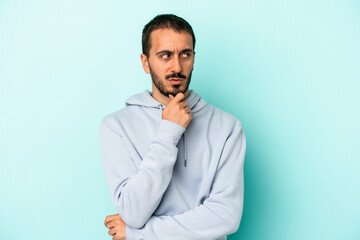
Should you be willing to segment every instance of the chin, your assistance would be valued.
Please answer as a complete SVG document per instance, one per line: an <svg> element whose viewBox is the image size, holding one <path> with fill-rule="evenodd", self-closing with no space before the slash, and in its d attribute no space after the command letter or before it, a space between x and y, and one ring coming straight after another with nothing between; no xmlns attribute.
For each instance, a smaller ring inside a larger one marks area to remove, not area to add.
<svg viewBox="0 0 360 240"><path fill-rule="evenodd" d="M183 88L177 88L173 87L166 90L168 91L164 92L163 91L163 95L164 95L168 97L169 93L170 94L174 96L175 96L179 93L184 93L188 90Z"/></svg>
<svg viewBox="0 0 360 240"><path fill-rule="evenodd" d="M185 93L187 89L186 90L186 86L177 85L173 85L172 90L174 92L180 93L179 92Z"/></svg>

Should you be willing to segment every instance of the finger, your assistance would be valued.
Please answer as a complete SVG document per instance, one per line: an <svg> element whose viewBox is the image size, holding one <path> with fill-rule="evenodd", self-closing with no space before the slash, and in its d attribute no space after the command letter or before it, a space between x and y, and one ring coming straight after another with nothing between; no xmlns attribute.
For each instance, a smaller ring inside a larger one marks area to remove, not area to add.
<svg viewBox="0 0 360 240"><path fill-rule="evenodd" d="M118 233L113 236L113 240L124 240L127 238L121 234Z"/></svg>
<svg viewBox="0 0 360 240"><path fill-rule="evenodd" d="M115 215L110 215L105 218L104 225L106 226L108 222L112 221L116 219L120 219L118 218L122 219L121 218L119 214L113 214Z"/></svg>
<svg viewBox="0 0 360 240"><path fill-rule="evenodd" d="M109 230L108 233L110 236L114 236L116 234L116 230L117 229L113 228Z"/></svg>
<svg viewBox="0 0 360 240"><path fill-rule="evenodd" d="M187 107L184 108L184 109L186 113L190 113L191 112L191 108L187 106Z"/></svg>
<svg viewBox="0 0 360 240"><path fill-rule="evenodd" d="M115 219L114 221L110 221L110 222L106 224L106 227L109 229L114 228L112 227L116 226L116 224Z"/></svg>
<svg viewBox="0 0 360 240"><path fill-rule="evenodd" d="M174 97L171 93L169 96L170 100L174 99Z"/></svg>
<svg viewBox="0 0 360 240"><path fill-rule="evenodd" d="M183 93L179 93L174 97L173 101L177 102L178 103L182 101L184 99L185 95Z"/></svg>

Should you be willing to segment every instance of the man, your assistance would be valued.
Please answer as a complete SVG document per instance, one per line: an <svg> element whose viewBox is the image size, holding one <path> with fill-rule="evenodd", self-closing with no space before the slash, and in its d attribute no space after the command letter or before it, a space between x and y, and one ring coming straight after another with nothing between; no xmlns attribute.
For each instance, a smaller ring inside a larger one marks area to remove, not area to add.
<svg viewBox="0 0 360 240"><path fill-rule="evenodd" d="M184 19L170 14L157 16L144 27L142 39L143 54L141 54L142 65L146 73L151 74L152 82L152 92L146 91L132 96L126 102L126 107L104 118L100 128L100 146L105 174L114 204L119 214L106 217L105 222L111 236L116 239L223 239L238 229L242 215L243 201L243 168L246 144L245 137L241 124L236 118L207 103L193 90L188 90L194 63L195 36L191 27Z"/></svg>

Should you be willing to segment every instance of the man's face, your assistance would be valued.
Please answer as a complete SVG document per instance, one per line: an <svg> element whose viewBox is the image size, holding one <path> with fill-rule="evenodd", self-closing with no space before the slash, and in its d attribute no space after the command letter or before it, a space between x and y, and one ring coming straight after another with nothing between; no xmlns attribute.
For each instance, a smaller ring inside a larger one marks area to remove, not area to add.
<svg viewBox="0 0 360 240"><path fill-rule="evenodd" d="M193 44L191 35L185 31L178 33L170 29L159 29L152 32L150 36L151 46L148 59L145 55L142 55L143 65L145 72L150 73L152 78L153 84L161 94L167 97L171 94L175 96L179 92L185 93L188 89L190 83L192 71L193 71L194 57Z"/></svg>

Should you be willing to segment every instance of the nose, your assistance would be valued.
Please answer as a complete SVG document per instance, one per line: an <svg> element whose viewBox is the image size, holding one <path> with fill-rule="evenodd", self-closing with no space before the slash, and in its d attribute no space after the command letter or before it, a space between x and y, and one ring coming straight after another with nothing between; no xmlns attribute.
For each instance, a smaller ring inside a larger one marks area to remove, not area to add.
<svg viewBox="0 0 360 240"><path fill-rule="evenodd" d="M172 72L174 72L178 73L182 71L182 68L181 63L179 57L180 56L176 56L173 58L172 67Z"/></svg>

